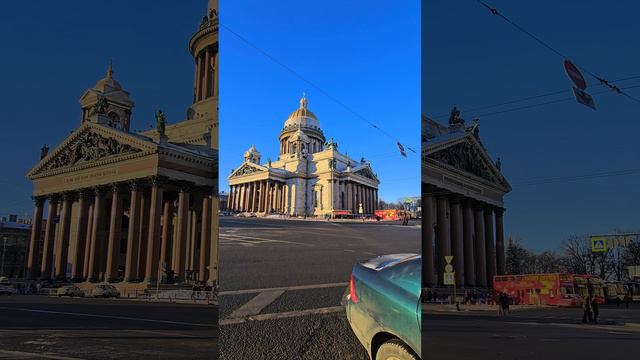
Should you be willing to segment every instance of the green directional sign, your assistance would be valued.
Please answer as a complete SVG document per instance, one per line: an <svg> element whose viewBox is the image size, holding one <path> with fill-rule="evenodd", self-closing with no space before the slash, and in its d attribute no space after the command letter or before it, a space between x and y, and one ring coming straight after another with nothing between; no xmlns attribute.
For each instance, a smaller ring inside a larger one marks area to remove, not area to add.
<svg viewBox="0 0 640 360"><path fill-rule="evenodd" d="M594 236L595 237L591 237L591 248L592 252L596 253L597 252L606 252L607 250L607 239L606 237Z"/></svg>

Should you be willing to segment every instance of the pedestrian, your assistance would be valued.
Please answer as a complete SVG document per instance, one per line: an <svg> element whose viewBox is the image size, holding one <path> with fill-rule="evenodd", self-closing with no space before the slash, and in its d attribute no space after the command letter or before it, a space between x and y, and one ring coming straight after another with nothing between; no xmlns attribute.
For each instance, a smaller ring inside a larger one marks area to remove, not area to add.
<svg viewBox="0 0 640 360"><path fill-rule="evenodd" d="M498 311L498 315L500 316L504 316L504 308L503 303L504 293L500 293L497 298Z"/></svg>
<svg viewBox="0 0 640 360"><path fill-rule="evenodd" d="M511 299L508 294L504 293L503 302L503 311L505 315L509 315L510 313L510 307Z"/></svg>
<svg viewBox="0 0 640 360"><path fill-rule="evenodd" d="M585 294L583 297L582 302L583 314L582 323L586 323L588 319L590 323L593 321L591 311L591 307L590 296Z"/></svg>
<svg viewBox="0 0 640 360"><path fill-rule="evenodd" d="M599 305L597 301L595 295L592 299L591 305L593 316L593 322L596 323L597 323L597 319L599 314Z"/></svg>

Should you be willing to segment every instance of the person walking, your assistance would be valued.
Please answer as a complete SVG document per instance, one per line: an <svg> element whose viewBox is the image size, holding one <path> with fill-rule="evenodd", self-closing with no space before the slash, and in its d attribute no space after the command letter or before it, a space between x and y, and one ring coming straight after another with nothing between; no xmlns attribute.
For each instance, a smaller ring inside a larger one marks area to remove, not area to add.
<svg viewBox="0 0 640 360"><path fill-rule="evenodd" d="M592 298L591 305L593 316L593 322L597 324L597 319L599 315L599 305L597 301L595 296L593 297Z"/></svg>
<svg viewBox="0 0 640 360"><path fill-rule="evenodd" d="M593 321L591 311L591 307L590 296L588 295L584 295L582 301L583 314L582 323L586 323L588 319L590 323Z"/></svg>
<svg viewBox="0 0 640 360"><path fill-rule="evenodd" d="M498 311L498 315L500 316L504 316L504 308L503 304L504 300L504 293L500 293L497 298Z"/></svg>

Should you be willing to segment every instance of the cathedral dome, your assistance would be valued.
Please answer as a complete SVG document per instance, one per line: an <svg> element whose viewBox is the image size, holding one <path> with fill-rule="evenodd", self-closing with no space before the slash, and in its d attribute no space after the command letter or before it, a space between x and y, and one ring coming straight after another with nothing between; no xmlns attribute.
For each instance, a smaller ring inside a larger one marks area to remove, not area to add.
<svg viewBox="0 0 640 360"><path fill-rule="evenodd" d="M121 84L113 78L113 69L111 64L110 64L105 77L101 79L95 84L94 89L101 91L102 93L106 93L114 91L119 91L123 90Z"/></svg>
<svg viewBox="0 0 640 360"><path fill-rule="evenodd" d="M320 129L320 124L315 114L308 109L308 103L306 98L303 94L303 96L300 100L300 107L291 113L286 121L285 120L284 127L285 129L290 128L311 128Z"/></svg>

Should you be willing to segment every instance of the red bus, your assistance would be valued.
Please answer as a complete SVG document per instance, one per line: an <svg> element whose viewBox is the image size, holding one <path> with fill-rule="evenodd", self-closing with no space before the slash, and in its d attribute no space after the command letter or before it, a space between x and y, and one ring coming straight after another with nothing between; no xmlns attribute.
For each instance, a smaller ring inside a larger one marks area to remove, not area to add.
<svg viewBox="0 0 640 360"><path fill-rule="evenodd" d="M600 304L604 303L604 294L602 288L602 281L597 277L586 275L578 275L562 273L556 273L552 274L499 275L494 277L493 288L497 293L504 292L513 300L514 304L541 305L566 306L581 306L582 302L582 297L588 290L587 286L592 286L596 301Z"/></svg>

